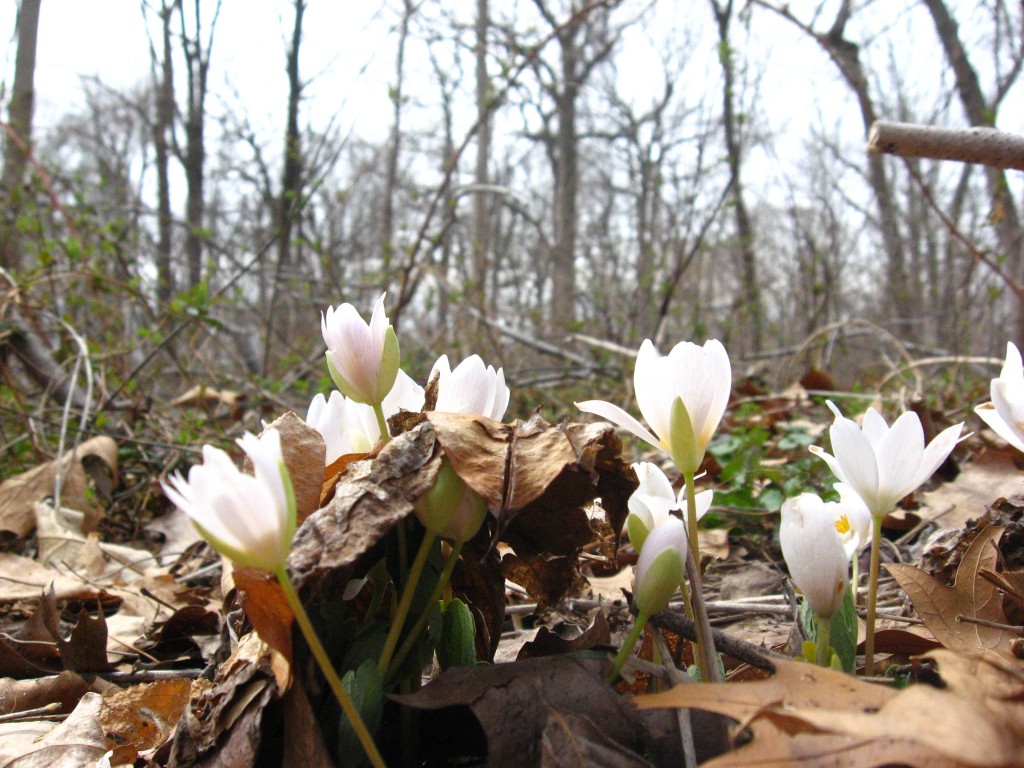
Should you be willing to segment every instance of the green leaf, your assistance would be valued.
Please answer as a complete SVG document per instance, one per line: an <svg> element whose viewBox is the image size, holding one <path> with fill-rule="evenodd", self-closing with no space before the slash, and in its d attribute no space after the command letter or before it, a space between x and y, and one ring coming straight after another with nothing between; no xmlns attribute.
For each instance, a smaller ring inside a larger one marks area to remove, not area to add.
<svg viewBox="0 0 1024 768"><path fill-rule="evenodd" d="M852 589L848 589L841 606L832 619L830 640L833 651L839 659L844 672L853 673L855 669L857 638L857 616ZM801 606L800 623L804 636L812 642L817 640L816 617L808 602L804 600ZM814 659L813 654L810 659Z"/></svg>
<svg viewBox="0 0 1024 768"><path fill-rule="evenodd" d="M374 661L368 660L360 665L358 669L347 672L342 678L342 684L360 715L370 735L375 735L380 725L384 704L384 697L381 676ZM342 713L338 726L338 748L339 764L358 766L369 765L364 750L347 717Z"/></svg>
<svg viewBox="0 0 1024 768"><path fill-rule="evenodd" d="M441 637L436 650L439 664L443 672L451 667L464 666L472 666L476 661L475 638L475 623L471 612L464 602L457 598L451 601L444 609L442 621Z"/></svg>

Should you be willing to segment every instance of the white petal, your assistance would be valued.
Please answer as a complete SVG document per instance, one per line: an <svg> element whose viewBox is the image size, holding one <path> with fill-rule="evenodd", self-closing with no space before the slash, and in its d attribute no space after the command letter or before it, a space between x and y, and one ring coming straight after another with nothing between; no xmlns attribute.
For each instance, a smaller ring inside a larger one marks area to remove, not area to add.
<svg viewBox="0 0 1024 768"><path fill-rule="evenodd" d="M888 499L889 505L894 505L901 498L914 490L917 486L915 482L924 452L924 436L919 417L911 410L900 415L875 449L879 476L878 485L880 496Z"/></svg>
<svg viewBox="0 0 1024 768"><path fill-rule="evenodd" d="M667 450L665 445L638 421L618 406L605 401L592 400L574 404L579 410L599 416L628 431L638 437L663 451Z"/></svg>
<svg viewBox="0 0 1024 768"><path fill-rule="evenodd" d="M803 494L796 498L787 500L783 505L779 536L783 554L794 582L804 594L818 616L828 617L834 614L842 602L849 577L849 561L835 528L833 518L819 497L813 494Z"/></svg>
<svg viewBox="0 0 1024 768"><path fill-rule="evenodd" d="M862 430L872 446L876 448L889 431L889 426L883 417L873 408L868 408L863 417Z"/></svg>
<svg viewBox="0 0 1024 768"><path fill-rule="evenodd" d="M636 358L634 374L634 391L639 411L658 438L667 440L669 432L671 403L675 396L669 374L670 362L659 354L651 341L647 338L642 344Z"/></svg>
<svg viewBox="0 0 1024 768"><path fill-rule="evenodd" d="M1020 451L1024 452L1024 434L1018 434L998 413L993 403L986 403L976 407L975 411L982 420L1002 438Z"/></svg>
<svg viewBox="0 0 1024 768"><path fill-rule="evenodd" d="M961 438L963 423L959 423L946 429L934 438L925 449L917 472L913 480L913 487L916 488L929 479L948 457Z"/></svg>
<svg viewBox="0 0 1024 768"><path fill-rule="evenodd" d="M1024 362L1018 349L1012 342L1008 342L1006 358L1000 374L1000 379L1006 382L1009 387L1020 390L1024 390Z"/></svg>
<svg viewBox="0 0 1024 768"><path fill-rule="evenodd" d="M887 514L891 509L877 509L883 505L878 498L879 479L877 463L874 450L866 437L857 425L849 419L844 418L836 420L830 428L830 436L835 459L842 471L838 478L852 487L861 497L875 515Z"/></svg>

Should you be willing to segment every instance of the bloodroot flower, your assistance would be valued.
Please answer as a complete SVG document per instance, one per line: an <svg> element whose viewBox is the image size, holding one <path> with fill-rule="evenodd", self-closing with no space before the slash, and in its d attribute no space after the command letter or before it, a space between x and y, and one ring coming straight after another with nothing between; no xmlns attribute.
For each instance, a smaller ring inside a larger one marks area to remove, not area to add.
<svg viewBox="0 0 1024 768"><path fill-rule="evenodd" d="M283 460L279 431L268 428L260 438L248 433L237 441L253 464L254 476L241 472L225 452L209 445L203 447L203 463L190 468L187 480L177 472L162 484L165 494L188 516L205 539L221 554L240 564L278 573L283 570L296 528L296 504L291 481Z"/></svg>
<svg viewBox="0 0 1024 768"><path fill-rule="evenodd" d="M991 402L980 405L974 410L998 435L1020 451L1024 452L1024 364L1018 348L1012 342L1007 344L1007 354L1000 376L991 380Z"/></svg>
<svg viewBox="0 0 1024 768"><path fill-rule="evenodd" d="M375 305L368 325L351 304L345 303L335 309L330 306L322 317L322 334L328 348L326 355L329 371L338 389L349 398L360 403L379 406L393 386L399 369L400 351L397 336L384 311L384 294Z"/></svg>
<svg viewBox="0 0 1024 768"><path fill-rule="evenodd" d="M605 418L651 444L666 451L684 475L695 473L701 464L707 447L723 416L731 391L731 365L724 346L717 340L709 340L702 346L687 342L678 343L667 356L660 355L650 340L644 340L637 356L634 375L634 389L638 407L650 430L618 406L608 402L593 400L575 404L579 409Z"/></svg>

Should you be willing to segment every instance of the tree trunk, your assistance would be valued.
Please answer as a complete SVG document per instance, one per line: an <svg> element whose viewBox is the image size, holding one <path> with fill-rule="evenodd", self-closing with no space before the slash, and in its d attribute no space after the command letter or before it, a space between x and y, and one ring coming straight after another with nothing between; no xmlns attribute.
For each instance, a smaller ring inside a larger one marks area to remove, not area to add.
<svg viewBox="0 0 1024 768"><path fill-rule="evenodd" d="M3 171L0 175L0 193L6 209L0 221L0 265L13 272L25 266L22 245L16 224L22 205L23 189L32 143L32 126L34 107L34 81L40 8L41 0L22 0L17 19L18 43L12 92L8 107L8 126L4 144Z"/></svg>
<svg viewBox="0 0 1024 768"><path fill-rule="evenodd" d="M488 261L490 241L488 193L491 131L491 85L487 70L487 36L489 25L489 15L488 0L477 0L476 19L475 68L477 120L477 147L474 180L476 188L472 203L471 242L472 247L471 304L485 315L488 309L487 294Z"/></svg>
<svg viewBox="0 0 1024 768"><path fill-rule="evenodd" d="M171 31L171 16L175 7L164 2L160 10L162 37L162 52L159 60L160 70L159 77L154 71L154 81L156 93L155 121L153 125L153 137L156 160L158 203L157 217L158 235L156 260L157 274L156 294L158 305L164 309L168 307L175 291L174 277L172 269L173 223L170 195L170 135L173 128L175 106L174 97ZM154 70L158 61L156 52L152 51Z"/></svg>
<svg viewBox="0 0 1024 768"><path fill-rule="evenodd" d="M737 351L751 353L762 349L762 328L764 317L755 247L755 235L746 204L741 177L743 145L738 135L734 104L735 90L735 76L734 55L729 36L733 9L731 0L720 6L716 0L711 0L711 6L716 20L719 37L719 56L723 74L723 124L730 174L731 201L735 217L737 244L740 256L742 282L734 304L736 340L740 342Z"/></svg>
<svg viewBox="0 0 1024 768"><path fill-rule="evenodd" d="M955 78L957 93L971 126L994 127L997 115L998 103L989 103L984 96L977 74L959 37L958 27L944 0L923 0L934 22L937 34ZM1024 235L1017 206L1007 182L1005 171L991 167L985 167L986 182L992 209L991 219L995 229L1000 255L1007 263L1007 272L1018 282L1024 281ZM1018 301L1013 339L1024 340L1024 306Z"/></svg>
<svg viewBox="0 0 1024 768"><path fill-rule="evenodd" d="M187 188L185 253L188 266L188 288L195 288L203 279L202 260L205 235L205 199L204 192L205 140L205 102L213 34L220 8L220 0L216 4L208 38L203 41L200 11L200 0L194 0L195 35L191 38L187 33L182 0L178 0L182 23L182 42L187 68L187 83L188 91L187 112L184 123L186 141L185 156L183 161Z"/></svg>
<svg viewBox="0 0 1024 768"><path fill-rule="evenodd" d="M266 341L264 348L263 373L268 373L274 338L280 339L286 343L290 340L292 320L291 302L286 302L282 313L280 298L283 284L291 273L293 236L301 212L303 189L303 166L301 136L299 128L299 109L304 85L300 76L299 63L305 0L295 0L293 28L286 66L289 88L281 188L277 203L276 218L277 260L267 315Z"/></svg>
<svg viewBox="0 0 1024 768"><path fill-rule="evenodd" d="M405 0L396 56L396 80L391 89L391 97L393 105L393 116L392 133L387 156L385 186L382 203L381 226L382 279L386 282L394 254L395 221L394 208L395 197L398 183L398 163L401 149L403 101L405 50L409 32L410 21L415 9L412 0Z"/></svg>
<svg viewBox="0 0 1024 768"><path fill-rule="evenodd" d="M578 142L576 121L577 113L577 98L582 84L579 78L579 50L577 40L579 22L574 19L562 27L558 33L561 56L561 89L555 96L555 107L557 119L554 216L554 236L553 273L550 322L553 332L562 333L571 331L575 317L576 282L575 267L577 232Z"/></svg>

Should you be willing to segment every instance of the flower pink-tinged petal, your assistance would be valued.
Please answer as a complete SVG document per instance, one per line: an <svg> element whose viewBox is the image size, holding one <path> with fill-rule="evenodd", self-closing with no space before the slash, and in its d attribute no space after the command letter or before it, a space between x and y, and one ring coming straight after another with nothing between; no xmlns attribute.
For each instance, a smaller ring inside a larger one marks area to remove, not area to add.
<svg viewBox="0 0 1024 768"><path fill-rule="evenodd" d="M832 616L841 606L849 580L849 559L836 530L834 516L825 506L820 498L813 494L803 494L782 504L782 517L779 533L781 547L793 581L805 596L816 614L824 618Z"/></svg>
<svg viewBox="0 0 1024 768"><path fill-rule="evenodd" d="M880 491L886 494L886 505L890 510L899 499L914 490L925 478L915 481L924 450L924 434L918 415L910 410L900 415L886 434L875 448L878 471L878 484Z"/></svg>
<svg viewBox="0 0 1024 768"><path fill-rule="evenodd" d="M581 411L599 416L626 430L664 452L667 448L660 440L633 417L618 406L605 401L593 400L575 403L576 407Z"/></svg>
<svg viewBox="0 0 1024 768"><path fill-rule="evenodd" d="M345 303L336 308L330 306L322 316L321 325L323 337L328 349L328 358L342 380L336 382L343 393L364 403L370 404L380 402L390 389L398 365L397 352L397 342L385 313L384 302L386 294L382 294L375 304L370 323L365 322L353 306ZM390 348L387 343L389 335L393 343ZM388 348L394 354L386 355Z"/></svg>
<svg viewBox="0 0 1024 768"><path fill-rule="evenodd" d="M830 436L835 460L843 472L839 479L846 483L858 493L874 514L884 514L891 510L879 511L878 486L878 467L875 453L868 439L852 420L838 417L830 428Z"/></svg>
<svg viewBox="0 0 1024 768"><path fill-rule="evenodd" d="M255 476L241 473L225 452L208 445L203 448L204 463L191 467L187 481L178 473L161 484L167 496L190 517L203 534L218 551L244 564L274 572L284 566L294 532L294 521L289 508L290 499L282 472L283 463L279 432L268 429L260 439L248 434L239 441L253 463Z"/></svg>

